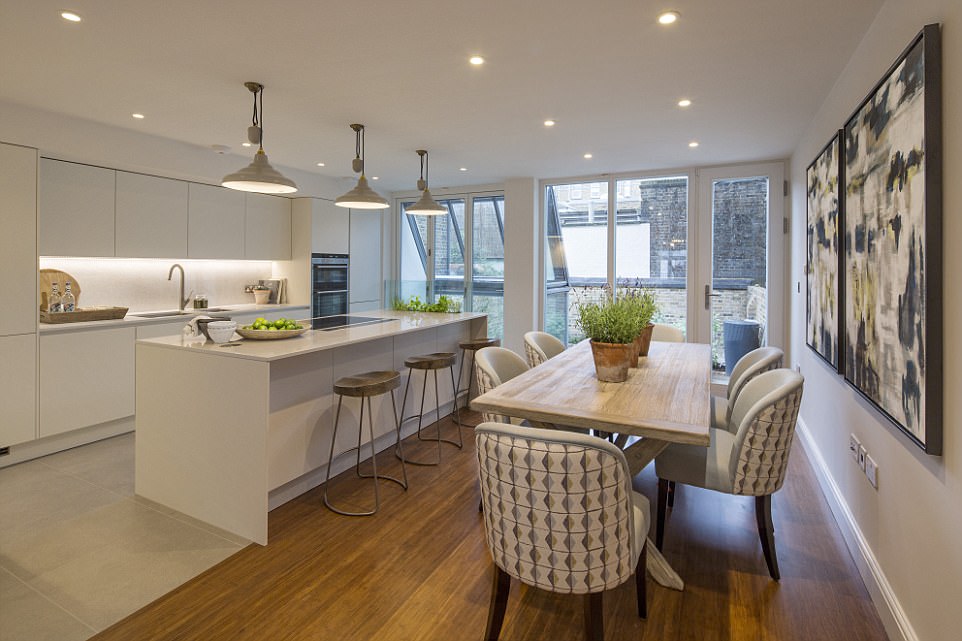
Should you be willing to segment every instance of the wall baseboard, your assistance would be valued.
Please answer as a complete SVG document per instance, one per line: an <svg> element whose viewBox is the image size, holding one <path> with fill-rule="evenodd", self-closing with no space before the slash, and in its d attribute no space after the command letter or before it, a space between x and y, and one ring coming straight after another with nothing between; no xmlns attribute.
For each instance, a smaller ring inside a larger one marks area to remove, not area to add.
<svg viewBox="0 0 962 641"><path fill-rule="evenodd" d="M812 463L817 480L839 526L841 532L890 639L894 641L920 641L918 637L873 551L858 525L839 487L830 472L827 464L803 420L800 416L797 422L796 430Z"/></svg>

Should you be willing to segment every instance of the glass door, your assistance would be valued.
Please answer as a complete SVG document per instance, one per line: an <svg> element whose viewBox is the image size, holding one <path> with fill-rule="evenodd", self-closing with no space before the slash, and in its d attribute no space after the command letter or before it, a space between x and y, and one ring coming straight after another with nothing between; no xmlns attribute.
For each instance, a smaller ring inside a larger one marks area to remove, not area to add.
<svg viewBox="0 0 962 641"><path fill-rule="evenodd" d="M783 288L785 247L783 229L783 167L780 163L703 170L699 172L699 192L698 262L690 306L695 312L696 340L712 344L713 367L723 380L741 355L758 346L769 344L783 344L784 308Z"/></svg>

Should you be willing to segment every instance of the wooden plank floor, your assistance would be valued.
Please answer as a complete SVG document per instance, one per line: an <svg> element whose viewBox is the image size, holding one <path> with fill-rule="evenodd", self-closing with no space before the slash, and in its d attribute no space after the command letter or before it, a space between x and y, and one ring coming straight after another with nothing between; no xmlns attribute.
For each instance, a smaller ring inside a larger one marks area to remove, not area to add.
<svg viewBox="0 0 962 641"><path fill-rule="evenodd" d="M381 484L381 512L369 518L339 516L324 508L320 487L271 512L268 547L252 545L93 638L98 641L201 640L207 641L346 640L480 640L488 606L491 564L483 539L472 432L465 428L465 450L445 445L441 467L407 467L411 486L406 493L392 483ZM688 583L685 592L667 590L648 580L649 618L645 622L635 616L633 580L606 595L605 618L607 640L795 640L886 640L884 630L813 476L809 462L796 441L785 486L774 498L776 539L782 579L778 584L769 578L756 534L752 500L680 486L666 532L665 555ZM513 583L502 640L575 640L583 637L582 599L524 588ZM332 494L359 506L371 489L347 472L332 481ZM655 505L656 483L651 466L637 477L636 485ZM380 472L398 471L394 457L385 452L378 459ZM407 439L409 457L424 446Z"/></svg>

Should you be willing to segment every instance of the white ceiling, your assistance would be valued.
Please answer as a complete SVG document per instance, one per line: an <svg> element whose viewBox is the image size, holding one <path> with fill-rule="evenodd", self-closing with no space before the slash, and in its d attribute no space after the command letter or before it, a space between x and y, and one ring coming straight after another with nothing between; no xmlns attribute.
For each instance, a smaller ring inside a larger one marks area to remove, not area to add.
<svg viewBox="0 0 962 641"><path fill-rule="evenodd" d="M354 147L352 121L367 125L367 174L382 177L374 186L383 191L413 189L419 169L416 147L431 150L431 187L498 182L512 176L554 177L736 162L787 157L880 7L882 0L596 0L378 1L254 0L167 0L120 2L113 0L0 0L0 100L80 117L203 146L221 144L242 155L253 104L243 81L264 83L265 148L272 163L338 177L349 176ZM667 28L656 24L656 14L668 7L681 12L679 23ZM67 7L85 18L81 24L66 23L58 14ZM488 62L476 69L466 59L479 52ZM682 96L694 101L686 111L675 106ZM559 123L551 130L541 124L549 116ZM132 111L147 114L142 122L131 119Z"/></svg>

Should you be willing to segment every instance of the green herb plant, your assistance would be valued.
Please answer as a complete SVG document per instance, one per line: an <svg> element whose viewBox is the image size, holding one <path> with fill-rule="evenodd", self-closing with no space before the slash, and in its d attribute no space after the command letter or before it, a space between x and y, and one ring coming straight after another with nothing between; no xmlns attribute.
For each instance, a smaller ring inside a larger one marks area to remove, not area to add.
<svg viewBox="0 0 962 641"><path fill-rule="evenodd" d="M632 289L620 297L620 300L630 307L637 317L642 329L650 323L658 311L658 307L654 293L651 289L636 290Z"/></svg>
<svg viewBox="0 0 962 641"><path fill-rule="evenodd" d="M461 303L443 295L439 296L437 302L433 303L429 303L421 301L418 295L414 295L406 302L399 298L394 299L392 306L394 310L403 311L452 313L461 311Z"/></svg>

